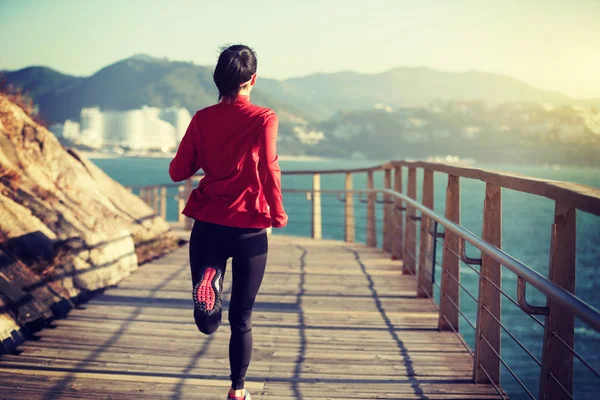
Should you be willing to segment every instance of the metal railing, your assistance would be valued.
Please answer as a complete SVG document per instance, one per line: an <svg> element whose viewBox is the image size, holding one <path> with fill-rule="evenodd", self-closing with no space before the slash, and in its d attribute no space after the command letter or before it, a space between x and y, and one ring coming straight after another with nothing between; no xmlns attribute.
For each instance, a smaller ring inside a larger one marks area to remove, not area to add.
<svg viewBox="0 0 600 400"><path fill-rule="evenodd" d="M461 167L417 162L392 162L377 167L353 170L284 172L284 175L312 175L312 188L283 189L286 209L301 209L300 215L309 218L295 220L307 231L303 233L320 240L328 230L335 229L337 237L349 242L361 241L370 247L380 247L394 259L401 260L403 272L415 276L418 297L430 298L439 311L438 330L454 332L473 358L473 379L475 383L492 383L502 397L507 397L500 387L501 368L510 374L528 397L535 399L534 390L527 386L503 356L500 345L502 331L540 368L537 399L573 399L574 360L578 360L600 382L600 373L575 348L574 326L576 317L596 332L600 332L600 312L575 295L575 212L580 210L600 216L600 190L583 186ZM549 276L544 276L501 249L502 230L502 187L555 200L555 216L551 231ZM460 179L481 179L485 184L482 236L478 236L460 225ZM502 319L501 309L502 297L515 306L544 331L540 352L528 348ZM445 212L443 216L433 211L433 172L447 173ZM345 174L344 189L321 189L321 176L330 174ZM529 305L526 295L527 285L531 285L546 297L546 303L543 307ZM503 269L517 276L516 299L501 285ZM194 185L196 177L179 186L178 207L179 213ZM477 293L461 281L461 266L468 268L478 279ZM473 349L469 346L461 332L460 319L473 331ZM475 318L470 318L460 300L462 292L475 306ZM353 189L353 176L366 173L365 189ZM417 201L417 169L422 169L421 202ZM374 173L383 173L383 189L375 189ZM480 251L482 255L478 258L467 256L467 243ZM403 168L408 168L405 194L403 182ZM191 229L191 221L180 215L180 221ZM440 279L435 279L436 266L441 270ZM151 197L148 202L158 210ZM153 188L150 193L164 193Z"/></svg>

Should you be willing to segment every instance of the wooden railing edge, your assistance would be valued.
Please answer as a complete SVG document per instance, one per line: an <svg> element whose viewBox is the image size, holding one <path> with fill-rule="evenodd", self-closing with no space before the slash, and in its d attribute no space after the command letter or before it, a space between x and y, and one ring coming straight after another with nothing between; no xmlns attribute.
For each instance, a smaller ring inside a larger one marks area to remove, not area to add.
<svg viewBox="0 0 600 400"><path fill-rule="evenodd" d="M538 178L507 172L503 172L471 167L461 166L453 164L425 162L421 161L392 161L391 165L413 168L420 168L463 178L479 180L489 184L494 184L503 188L540 196L571 206L579 210L600 216L600 189L582 184Z"/></svg>
<svg viewBox="0 0 600 400"><path fill-rule="evenodd" d="M495 171L486 169L446 163L438 163L422 161L395 160L369 167L350 169L312 170L302 170L282 171L282 175L286 176L295 175L324 175L341 174L370 173L391 170L404 167L443 173L461 178L479 180L486 183L497 185L502 188L539 196L558 202L569 205L578 210L600 216L600 189L582 184L539 178L508 172ZM191 180L201 179L204 174L196 174ZM176 186L176 184L164 185L165 186Z"/></svg>

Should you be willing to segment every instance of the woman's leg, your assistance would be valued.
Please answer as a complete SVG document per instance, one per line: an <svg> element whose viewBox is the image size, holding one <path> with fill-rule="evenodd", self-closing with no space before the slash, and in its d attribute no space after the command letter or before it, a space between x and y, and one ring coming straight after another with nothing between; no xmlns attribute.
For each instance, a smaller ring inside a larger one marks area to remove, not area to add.
<svg viewBox="0 0 600 400"><path fill-rule="evenodd" d="M245 230L244 234L240 235L233 258L232 267L233 278L231 298L229 310L229 318L231 333L229 349L232 389L236 390L243 389L246 373L251 359L252 347L251 317L255 299L262 282L266 266L268 246L266 230L253 229L255 230Z"/></svg>
<svg viewBox="0 0 600 400"><path fill-rule="evenodd" d="M225 230L216 225L195 221L192 231L189 245L193 295L194 301L194 319L199 330L206 334L213 334L220 326L222 314L220 298L227 260L229 256L226 245L231 244L231 240L225 236Z"/></svg>

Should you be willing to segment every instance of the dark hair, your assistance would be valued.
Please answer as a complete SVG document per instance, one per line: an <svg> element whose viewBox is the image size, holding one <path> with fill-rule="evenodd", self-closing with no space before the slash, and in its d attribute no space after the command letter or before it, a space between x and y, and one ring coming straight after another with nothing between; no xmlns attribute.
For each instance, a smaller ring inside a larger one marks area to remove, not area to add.
<svg viewBox="0 0 600 400"><path fill-rule="evenodd" d="M247 46L239 44L230 46L224 49L221 53L214 71L213 78L219 92L219 100L233 101L237 96L241 84L251 79L253 74L255 74L257 69L257 59L253 50Z"/></svg>

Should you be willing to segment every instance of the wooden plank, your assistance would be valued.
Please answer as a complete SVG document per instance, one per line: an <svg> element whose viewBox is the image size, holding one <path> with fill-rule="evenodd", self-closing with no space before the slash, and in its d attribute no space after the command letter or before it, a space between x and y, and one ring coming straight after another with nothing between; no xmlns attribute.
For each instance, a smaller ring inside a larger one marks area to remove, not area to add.
<svg viewBox="0 0 600 400"><path fill-rule="evenodd" d="M321 196L321 185L320 174L313 174L313 180L312 203L312 239L322 239L322 219Z"/></svg>
<svg viewBox="0 0 600 400"><path fill-rule="evenodd" d="M457 307L460 308L459 284L460 280L459 259L456 255L459 254L459 239L457 235L447 230L446 229L444 237L444 248L443 252L440 297L440 309L438 326L441 331L459 331L459 313ZM449 174L446 194L445 217L453 222L460 224L460 178Z"/></svg>
<svg viewBox="0 0 600 400"><path fill-rule="evenodd" d="M428 260L429 256L432 250L432 237L429 233L429 219L424 214L420 223L420 249L418 275L417 297L433 297L432 269L434 268ZM425 169L422 188L422 204L429 209L433 209L434 205L434 188L433 171Z"/></svg>
<svg viewBox="0 0 600 400"><path fill-rule="evenodd" d="M354 195L351 191L353 187L353 176L351 172L347 172L345 176L345 189L349 192L346 192L345 197L346 200L345 205L345 241L349 243L355 243L355 226L354 203Z"/></svg>
<svg viewBox="0 0 600 400"><path fill-rule="evenodd" d="M416 209L413 207L407 206L407 211L405 214L405 224L404 255L403 272L406 274L416 275L417 258L418 257L417 250L417 235L416 222L414 219L417 214ZM408 175L408 188L407 193L409 198L416 200L416 168L409 168Z"/></svg>
<svg viewBox="0 0 600 400"><path fill-rule="evenodd" d="M557 400L566 397L563 387L570 396L573 392L573 353L564 344L574 349L574 315L559 304L554 303L548 297L547 304L549 312L545 322L540 381L539 398L546 400ZM552 227L551 254L549 269L549 280L575 295L576 268L576 210L566 204L556 203L554 222ZM563 343L558 338L562 339Z"/></svg>
<svg viewBox="0 0 600 400"><path fill-rule="evenodd" d="M367 196L367 242L366 240L367 247L377 247L377 233L376 222L375 203L376 193L368 193ZM367 174L367 189L374 189L374 182L373 171L369 171Z"/></svg>
<svg viewBox="0 0 600 400"><path fill-rule="evenodd" d="M270 240L270 260L253 315L253 357L248 374L248 388L256 399L322 399L325 392L328 398L460 398L499 399L491 385L471 384L471 358L454 333L437 331L438 315L430 300L415 298L416 279L401 273L401 262L390 260L381 250L344 242L273 236ZM40 331L37 340L25 342L20 348L22 353L0 357L0 398L21 399L99 399L110 398L128 400L147 398L223 398L229 384L229 329L226 318L217 333L208 337L199 333L193 323L189 284L188 250L186 246L163 258L145 265L115 288L111 288L70 313L67 319L55 321L52 328ZM231 288L231 272L225 274L223 301L227 307Z"/></svg>
<svg viewBox="0 0 600 400"><path fill-rule="evenodd" d="M489 381L488 376L498 385L500 381L500 360L496 354L500 354L500 336L501 328L494 318L501 322L501 294L494 285L501 288L501 265L485 253L482 258L482 264L480 269L479 292L477 311L475 356L474 361L474 383L484 383ZM502 239L502 214L501 191L500 186L487 183L484 204L483 230L482 239L501 249Z"/></svg>

